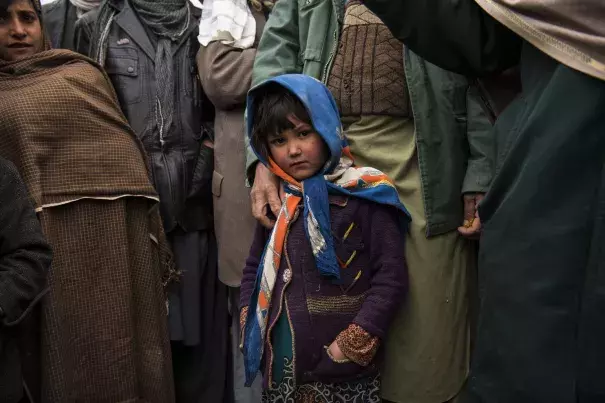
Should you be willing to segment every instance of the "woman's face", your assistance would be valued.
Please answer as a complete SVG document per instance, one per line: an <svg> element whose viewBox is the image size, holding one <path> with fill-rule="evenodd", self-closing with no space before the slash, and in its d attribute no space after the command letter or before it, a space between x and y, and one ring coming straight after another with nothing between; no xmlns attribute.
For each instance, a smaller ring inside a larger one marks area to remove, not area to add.
<svg viewBox="0 0 605 403"><path fill-rule="evenodd" d="M44 41L42 27L37 14L30 1L31 0L13 0L6 10L0 9L0 59L7 61L15 61L30 56L43 50Z"/></svg>

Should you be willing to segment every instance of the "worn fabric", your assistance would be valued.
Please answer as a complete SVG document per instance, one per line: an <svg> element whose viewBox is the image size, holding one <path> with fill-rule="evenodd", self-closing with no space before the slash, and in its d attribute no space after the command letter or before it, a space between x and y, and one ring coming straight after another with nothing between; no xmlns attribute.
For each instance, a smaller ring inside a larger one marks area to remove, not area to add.
<svg viewBox="0 0 605 403"><path fill-rule="evenodd" d="M605 400L605 387L599 374L605 371L605 349L600 341L605 335L602 318L605 263L603 255L605 190L605 140L603 136L604 118L597 112L605 106L605 83L561 64L528 44L522 56L523 101L512 104L497 122L495 133L499 141L499 173L479 212L485 224L480 254L480 281L482 301L476 347L469 386L469 402L513 401L524 403L599 402ZM546 196L557 192L561 196L554 199Z"/></svg>
<svg viewBox="0 0 605 403"><path fill-rule="evenodd" d="M433 237L426 238L427 223L424 207L414 121L410 119L370 116L345 119L345 130L353 151L361 163L373 165L385 170L393 180L402 201L409 209L412 219L406 239L405 256L409 275L409 293L405 304L400 307L384 343L385 359L382 374L382 398L399 403L439 403L447 401L459 393L468 374L470 350L470 304L472 300L469 284L476 269L475 246L455 231Z"/></svg>
<svg viewBox="0 0 605 403"><path fill-rule="evenodd" d="M104 68L107 72L117 93L120 105L129 123L143 144L150 160L153 183L160 197L160 208L165 230L169 232L179 227L187 231L205 230L212 227L211 184L213 160L212 149L202 144L204 140L211 139L212 123L214 116L214 108L206 98L198 80L195 59L199 46L195 31L197 27L194 23L173 48L175 69L174 81L177 112L171 129L161 145L156 125L155 112L157 94L154 35L144 27L129 0L108 0L102 8L88 13L77 22L77 33L78 51L87 53L90 45L100 42L94 29L105 10L109 10L114 16L109 27Z"/></svg>
<svg viewBox="0 0 605 403"><path fill-rule="evenodd" d="M155 124L150 123L149 127L159 138L159 142L163 146L172 128L176 102L175 98L174 71L173 47L178 43L193 23L189 3L185 0L167 0L159 1L137 0L129 0L135 9L140 20L157 38L157 43L154 57L155 69L155 87L154 111L152 118ZM95 41L89 53L98 63L105 65L110 28L116 13L107 1L100 10L94 32Z"/></svg>
<svg viewBox="0 0 605 403"><path fill-rule="evenodd" d="M275 326L273 334L276 342L273 344L275 353L274 364L274 379L270 387L263 392L261 402L266 403L281 402L312 403L318 400L340 403L380 403L380 375L375 375L345 382L333 383L315 382L297 385L294 372L293 345L292 333L286 312L287 306Z"/></svg>
<svg viewBox="0 0 605 403"><path fill-rule="evenodd" d="M29 339L28 328L23 323L26 318L36 317L33 311L46 292L46 278L52 259L52 251L42 232L40 224L37 218L26 187L14 165L0 157L0 340L0 401L8 403L18 403L24 394L25 376L28 371L27 364L21 357L31 352L30 348L36 348L23 342ZM33 384L27 384L26 388L33 388Z"/></svg>
<svg viewBox="0 0 605 403"><path fill-rule="evenodd" d="M246 0L205 0L204 5L198 0L190 0L194 6L202 9L202 13L199 26L199 33L198 40L202 46L206 46L213 41L219 41L224 44L242 49L247 49L253 46L256 36L256 21Z"/></svg>
<svg viewBox="0 0 605 403"><path fill-rule="evenodd" d="M478 331L465 402L480 403L508 402L535 403L599 402L605 399L602 377L605 361L603 309L603 197L604 159L603 114L596 112L602 109L605 90L602 81L562 64L522 39L493 18L474 2L434 0L424 2L426 9L404 2L384 4L368 0L367 5L384 14L384 21L403 40L441 65L471 75L483 75L508 68L513 63L520 62L523 93L499 117L492 132L498 143L498 169L490 191L479 210L484 226L479 258L479 281L481 296Z"/></svg>
<svg viewBox="0 0 605 403"><path fill-rule="evenodd" d="M346 357L352 361L362 366L367 366L374 358L380 346L380 339L377 337L372 335L358 325L352 323L348 328L342 331L335 340L341 350Z"/></svg>
<svg viewBox="0 0 605 403"><path fill-rule="evenodd" d="M169 319L173 351L176 392L177 400L186 402L221 401L226 396L228 371L226 355L227 329L226 290L217 279L216 244L212 230L212 199L211 186L213 167L213 149L205 143L213 141L212 124L214 117L214 108L206 98L199 83L195 61L199 46L196 23L189 24L189 28L173 45L175 113L173 123L162 144L155 118L157 91L157 65L155 61L158 38L140 18L139 11L131 1L109 1L105 5L115 14L109 27L105 67L116 89L121 106L129 122L142 142L151 162L154 184L160 196L161 211L166 231L174 246L175 259L182 267L183 275L178 284L169 289L170 308ZM93 12L84 16L78 24L83 45L97 41L94 30L99 14ZM192 22L196 19L196 10L192 8L190 17Z"/></svg>
<svg viewBox="0 0 605 403"><path fill-rule="evenodd" d="M495 155L491 124L484 110L482 100L466 77L453 73L428 62L406 47L403 55L406 81L409 89L409 99L417 130L419 164L423 189L428 236L434 236L455 230L460 224L463 207L462 193L483 193L488 190L493 174ZM339 49L340 29L337 18L343 11L341 2L324 0L313 3L313 7L307 7L304 1L278 1L268 22L258 47L253 73L253 85L271 77L287 73L304 73L328 83L332 73L352 73L349 69L333 72L331 50L337 56ZM252 175L257 159L252 149L248 146L246 161L248 179L253 180ZM402 77L400 72L393 77ZM412 14L416 10L405 10ZM364 46L354 46L358 50Z"/></svg>
<svg viewBox="0 0 605 403"><path fill-rule="evenodd" d="M183 273L179 282L172 285L169 290L169 305L170 313L169 320L177 401L190 403L219 402L231 403L232 387L230 377L229 352L227 287L220 283L217 276L216 242L212 231L185 232L177 229L168 235L174 251L177 265Z"/></svg>
<svg viewBox="0 0 605 403"><path fill-rule="evenodd" d="M175 113L175 96L174 73L173 47L188 30L189 25L193 23L190 12L190 4L185 0L165 0L161 1L153 0L130 0L142 23L152 31L157 37L157 45L155 57L156 88L155 111L156 128L161 146L165 142L164 138L169 132L172 126Z"/></svg>
<svg viewBox="0 0 605 403"><path fill-rule="evenodd" d="M246 95L250 88L252 69L256 53L255 46L247 49L241 49L215 41L205 46L201 46L197 58L198 75L205 93L216 109L214 124L214 168L212 182L214 230L217 238L219 280L230 287L239 287L245 262L254 233L255 223L251 210L249 189L243 186L242 179L245 175L245 126L244 122ZM260 38L265 22L265 14L252 9L257 28L255 44Z"/></svg>
<svg viewBox="0 0 605 403"><path fill-rule="evenodd" d="M78 19L78 9L68 0L54 0L56 1L42 5L44 25L45 30L49 37L53 48L58 49L63 49L76 50L75 43L75 25Z"/></svg>
<svg viewBox="0 0 605 403"><path fill-rule="evenodd" d="M341 284L336 284L320 275L314 263L313 251L306 235L302 205L297 209L286 238L269 314L269 324L264 357L263 380L265 389L273 383L274 342L281 343L275 331L276 324L283 313L287 312L294 339L294 374L297 385L316 382L329 383L339 383L376 375L384 361L380 350L366 367L352 361L344 364L334 363L324 349L352 324L356 324L374 337L384 340L387 336L393 316L405 299L407 284L407 267L404 255L404 234L399 221L401 213L393 208L357 198L334 195L330 197L330 213L337 255L341 261L350 261L348 266L340 268ZM257 272L265 246L270 236L270 231L258 224L242 281L240 306L244 308L249 305L256 284Z"/></svg>
<svg viewBox="0 0 605 403"><path fill-rule="evenodd" d="M99 6L102 2L102 0L69 0L71 4L78 8L80 10L84 12L90 11L91 10Z"/></svg>
<svg viewBox="0 0 605 403"><path fill-rule="evenodd" d="M321 275L336 281L340 281L340 267L335 251L331 229L328 194L343 194L394 207L407 215L405 208L399 201L395 190L387 177L381 172L373 168L353 166L353 158L348 152L348 145L342 134L340 119L335 102L328 89L318 81L305 75L284 75L268 81L252 89L248 97L247 107L254 111L255 92L265 84L274 83L281 85L296 95L309 111L313 127L326 143L330 152L330 156L322 171L300 183L290 177L270 159L266 162L259 154L259 159L284 181L287 193L270 239L263 254L263 260L258 269L260 281L253 295L245 331L244 352L246 358L247 382L250 383L260 368L267 325L268 313L288 227L299 204L304 205L304 221L306 233L312 248L316 267ZM254 124L252 112L247 118L247 127L248 137L252 136Z"/></svg>
<svg viewBox="0 0 605 403"><path fill-rule="evenodd" d="M605 81L605 25L603 21L605 17L605 7L601 0L581 0L571 1L549 0L475 0L479 5L494 18L549 56L574 69Z"/></svg>
<svg viewBox="0 0 605 403"><path fill-rule="evenodd" d="M229 287L229 312L231 320L230 329L230 336L231 354L233 374L233 381L234 403L257 403L261 400L262 386L262 381L259 376L250 387L245 387L245 375L244 358L241 352L241 330L245 325L245 314L241 314L248 310L239 310L240 302L240 287Z"/></svg>
<svg viewBox="0 0 605 403"><path fill-rule="evenodd" d="M359 1L355 0L347 3L339 46L327 81L327 85L337 102L341 116L380 115L410 117L412 113L410 105L404 68L404 48L381 21ZM365 46L358 46L361 42Z"/></svg>
<svg viewBox="0 0 605 403"><path fill-rule="evenodd" d="M88 59L71 51L44 51L17 62L0 62L0 112L4 118L0 121L0 154L14 163L22 175L41 221L44 232L55 253L49 277L50 291L43 304L42 337L42 402L63 402L70 399L105 402L125 401L142 398L151 402L173 402L172 371L166 323L166 309L163 285L174 275L171 258L159 218L157 195L151 185L144 151L122 114L109 79L99 67Z"/></svg>

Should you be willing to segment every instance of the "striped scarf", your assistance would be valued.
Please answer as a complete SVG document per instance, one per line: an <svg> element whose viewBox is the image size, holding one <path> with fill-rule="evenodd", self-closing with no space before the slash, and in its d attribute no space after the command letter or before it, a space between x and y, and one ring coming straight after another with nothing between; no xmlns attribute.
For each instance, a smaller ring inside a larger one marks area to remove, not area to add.
<svg viewBox="0 0 605 403"><path fill-rule="evenodd" d="M246 384L251 385L259 369L263 354L273 291L276 281L288 228L293 219L295 211L302 202L304 209L303 217L306 234L311 245L317 268L321 275L335 282L340 282L340 268L334 248L334 243L331 232L330 219L329 194L337 194L360 198L377 203L393 206L403 212L402 217L410 217L406 209L400 202L395 187L385 174L375 169L366 167L355 167L346 140L343 135L338 112L334 99L327 88L317 80L305 75L292 74L280 76L269 80L252 89L248 97L248 110L252 111L254 107L254 94L257 89L271 82L280 84L296 95L308 110L314 128L327 144L330 151L330 158L327 162L324 171L300 183L289 176L270 159L265 162L259 154L259 159L285 182L286 196L257 271L256 285L250 301L244 334L244 353L246 372ZM252 135L253 121L253 113L248 113L247 126L248 135Z"/></svg>

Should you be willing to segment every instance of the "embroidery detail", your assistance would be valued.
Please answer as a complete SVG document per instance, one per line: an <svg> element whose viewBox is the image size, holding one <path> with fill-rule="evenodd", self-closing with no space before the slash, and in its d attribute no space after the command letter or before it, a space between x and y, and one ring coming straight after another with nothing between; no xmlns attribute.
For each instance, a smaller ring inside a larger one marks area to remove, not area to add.
<svg viewBox="0 0 605 403"><path fill-rule="evenodd" d="M315 403L319 402L346 403L381 403L380 390L381 383L379 374L377 375L356 381L340 383L324 383L316 382L308 383L296 386L294 378L294 364L292 360L284 357L284 377L282 382L278 384L273 382L268 390L264 390L262 396L262 403Z"/></svg>
<svg viewBox="0 0 605 403"><path fill-rule="evenodd" d="M283 283L287 283L291 280L292 276L292 270L288 268L284 270L282 276L282 280L285 282Z"/></svg>
<svg viewBox="0 0 605 403"><path fill-rule="evenodd" d="M347 313L354 314L359 311L366 297L366 292L360 295L350 296L344 295L340 296L316 298L312 297L307 297L307 306L309 313L318 315L338 313Z"/></svg>
<svg viewBox="0 0 605 403"><path fill-rule="evenodd" d="M345 356L359 365L364 366L369 365L375 356L380 344L379 338L371 335L358 325L352 323L348 328L343 331L337 336L336 341L337 344Z"/></svg>

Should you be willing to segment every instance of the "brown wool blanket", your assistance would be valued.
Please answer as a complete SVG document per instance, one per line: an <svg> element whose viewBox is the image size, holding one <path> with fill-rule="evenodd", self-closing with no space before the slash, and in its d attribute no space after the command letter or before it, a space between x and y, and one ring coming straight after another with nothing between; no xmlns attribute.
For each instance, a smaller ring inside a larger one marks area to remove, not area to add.
<svg viewBox="0 0 605 403"><path fill-rule="evenodd" d="M27 185L47 237L54 250L54 259L49 275L50 292L42 304L41 345L41 402L148 402L169 403L174 401L170 345L167 332L167 311L163 286L173 275L171 259L159 217L158 198L151 184L143 148L124 118L109 79L101 69L86 57L64 50L50 50L17 62L0 62L0 155L10 160L17 166Z"/></svg>
<svg viewBox="0 0 605 403"><path fill-rule="evenodd" d="M483 9L504 25L542 51L558 61L572 68L605 81L605 0L475 0Z"/></svg>

